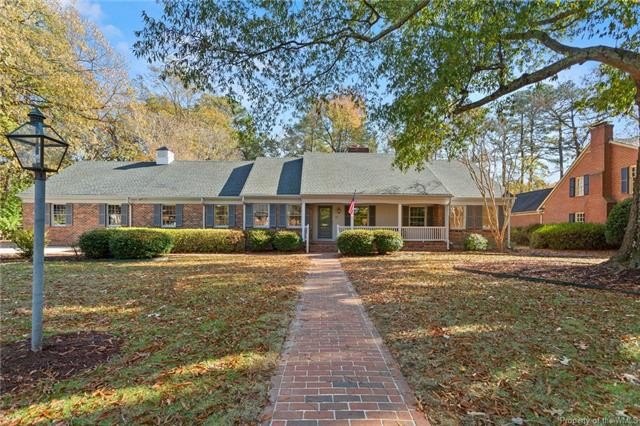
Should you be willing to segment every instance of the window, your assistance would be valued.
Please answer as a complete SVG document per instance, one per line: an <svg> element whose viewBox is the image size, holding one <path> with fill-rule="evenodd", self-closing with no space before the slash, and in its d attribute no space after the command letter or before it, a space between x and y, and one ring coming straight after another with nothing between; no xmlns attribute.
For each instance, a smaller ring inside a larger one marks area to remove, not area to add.
<svg viewBox="0 0 640 426"><path fill-rule="evenodd" d="M286 206L287 212L287 227L301 227L302 222L301 221L301 206L296 204L290 204Z"/></svg>
<svg viewBox="0 0 640 426"><path fill-rule="evenodd" d="M583 212L576 212L575 215L575 222L580 223L584 223L585 221L585 213Z"/></svg>
<svg viewBox="0 0 640 426"><path fill-rule="evenodd" d="M254 204L253 209L254 209L253 214L253 223L254 227L269 227L269 204Z"/></svg>
<svg viewBox="0 0 640 426"><path fill-rule="evenodd" d="M107 207L107 226L113 227L117 227L122 225L121 221L122 221L122 205L115 205L109 204Z"/></svg>
<svg viewBox="0 0 640 426"><path fill-rule="evenodd" d="M64 204L52 204L52 218L51 222L52 226L67 226L67 206Z"/></svg>
<svg viewBox="0 0 640 426"><path fill-rule="evenodd" d="M425 207L409 207L409 226L425 226Z"/></svg>
<svg viewBox="0 0 640 426"><path fill-rule="evenodd" d="M575 178L575 195L578 196L583 196L585 195L584 178L585 177L581 176Z"/></svg>
<svg viewBox="0 0 640 426"><path fill-rule="evenodd" d="M229 227L229 205L214 205L214 227Z"/></svg>
<svg viewBox="0 0 640 426"><path fill-rule="evenodd" d="M162 227L176 227L176 205L162 205L162 212L161 221Z"/></svg>
<svg viewBox="0 0 640 426"><path fill-rule="evenodd" d="M634 192L634 185L637 175L637 171L636 166L632 166L631 168L630 166L630 181L629 186L630 192L628 193L633 194Z"/></svg>
<svg viewBox="0 0 640 426"><path fill-rule="evenodd" d="M369 210L368 206L364 206L360 207L356 207L355 209L354 216L354 226L369 226Z"/></svg>
<svg viewBox="0 0 640 426"><path fill-rule="evenodd" d="M464 206L450 206L450 229L465 229L465 210Z"/></svg>

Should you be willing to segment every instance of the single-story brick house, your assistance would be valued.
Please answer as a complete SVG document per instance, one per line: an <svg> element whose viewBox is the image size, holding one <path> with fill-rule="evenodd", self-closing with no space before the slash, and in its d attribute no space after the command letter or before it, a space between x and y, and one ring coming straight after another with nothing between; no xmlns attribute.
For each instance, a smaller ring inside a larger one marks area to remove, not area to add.
<svg viewBox="0 0 640 426"><path fill-rule="evenodd" d="M335 249L335 241L340 232L352 226L347 208L355 190L357 206L353 228L386 228L400 231L408 247L445 250L453 245L460 245L466 234L472 232L490 235L482 198L465 166L457 161L434 161L426 164L422 171L411 170L405 173L392 166L393 155L361 152L335 153L307 153L301 158L259 158L254 161L174 161L173 152L163 147L156 152L156 162L80 161L48 179L46 197L46 227L51 244L73 244L83 232L96 228L121 226L185 228L284 228L298 230L311 244L312 249ZM22 193L24 227L31 227L33 220L33 188Z"/></svg>
<svg viewBox="0 0 640 426"><path fill-rule="evenodd" d="M511 226L520 227L538 223L543 224L571 222L605 223L612 207L617 203L633 196L633 184L637 172L636 165L638 156L639 142L637 138L617 139L613 137L613 126L608 123L601 123L591 128L590 141L565 174L554 187L545 189L518 194L512 210Z"/></svg>

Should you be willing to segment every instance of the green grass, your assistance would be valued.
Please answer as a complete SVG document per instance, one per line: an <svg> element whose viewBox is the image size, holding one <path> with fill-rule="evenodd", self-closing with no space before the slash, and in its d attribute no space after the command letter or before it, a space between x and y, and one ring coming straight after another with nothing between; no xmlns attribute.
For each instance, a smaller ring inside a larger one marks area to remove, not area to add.
<svg viewBox="0 0 640 426"><path fill-rule="evenodd" d="M167 262L48 262L46 268L45 338L51 334L91 330L108 332L119 336L123 342L120 354L96 369L62 381L42 380L33 387L1 396L2 420L18 424L58 421L86 424L138 423L187 424L193 423L224 424L255 422L266 402L269 382L291 318L307 260L297 255L238 255L171 256ZM1 264L1 344L27 338L30 328L30 265L25 263Z"/></svg>
<svg viewBox="0 0 640 426"><path fill-rule="evenodd" d="M362 297L372 319L395 357L433 424L474 424L474 419L482 424L509 424L512 418L520 417L530 424L558 424L569 419L619 418L620 413L640 419L640 385L631 383L628 375L640 377L640 298L611 292L564 287L457 272L451 268L457 262L483 259L481 255L401 253L393 256L370 258L342 258L342 264ZM500 261L495 255L486 255L487 260ZM567 366L561 362L565 357L569 359Z"/></svg>

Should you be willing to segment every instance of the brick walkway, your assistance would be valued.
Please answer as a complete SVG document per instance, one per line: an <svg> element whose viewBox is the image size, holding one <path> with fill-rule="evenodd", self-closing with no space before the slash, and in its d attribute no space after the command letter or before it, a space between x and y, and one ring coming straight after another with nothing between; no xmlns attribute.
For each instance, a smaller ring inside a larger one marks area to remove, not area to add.
<svg viewBox="0 0 640 426"><path fill-rule="evenodd" d="M423 414L417 411L413 404L414 398L404 379L363 309L361 302L347 278L336 256L331 254L313 255L295 319L291 327L279 367L273 379L269 405L263 416L264 425L282 426L345 425L429 425Z"/></svg>

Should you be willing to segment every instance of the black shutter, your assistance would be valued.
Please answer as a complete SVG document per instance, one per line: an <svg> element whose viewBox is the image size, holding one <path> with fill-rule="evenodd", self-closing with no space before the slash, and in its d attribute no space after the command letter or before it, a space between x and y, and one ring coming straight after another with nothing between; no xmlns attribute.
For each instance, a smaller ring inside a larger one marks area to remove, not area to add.
<svg viewBox="0 0 640 426"><path fill-rule="evenodd" d="M279 206L278 223L278 227L282 228L286 228L287 226L287 204L280 204Z"/></svg>
<svg viewBox="0 0 640 426"><path fill-rule="evenodd" d="M575 221L575 213L570 213L569 216L569 221L570 223L574 223Z"/></svg>
<svg viewBox="0 0 640 426"><path fill-rule="evenodd" d="M589 180L589 175L584 175L583 179L584 185L584 195L589 195L589 187L590 183Z"/></svg>
<svg viewBox="0 0 640 426"><path fill-rule="evenodd" d="M409 206L402 206L402 226L409 226Z"/></svg>
<svg viewBox="0 0 640 426"><path fill-rule="evenodd" d="M622 168L621 171L621 192L625 194L629 194L629 169L628 167L626 168Z"/></svg>
<svg viewBox="0 0 640 426"><path fill-rule="evenodd" d="M369 205L369 226L376 226L376 206L374 205Z"/></svg>
<svg viewBox="0 0 640 426"><path fill-rule="evenodd" d="M154 204L153 225L156 227L161 227L162 223L161 221L162 219L162 204Z"/></svg>
<svg viewBox="0 0 640 426"><path fill-rule="evenodd" d="M248 228L252 228L253 226L253 205L251 204L246 204L245 211L245 216L244 221L245 219L245 227Z"/></svg>
<svg viewBox="0 0 640 426"><path fill-rule="evenodd" d="M66 225L73 225L73 204L66 204Z"/></svg>
<svg viewBox="0 0 640 426"><path fill-rule="evenodd" d="M569 197L575 197L575 178L570 178L569 183Z"/></svg>
<svg viewBox="0 0 640 426"><path fill-rule="evenodd" d="M50 203L46 203L45 206L45 226L50 226L51 224L51 216L52 204ZM35 209L35 204L34 206L34 211Z"/></svg>
<svg viewBox="0 0 640 426"><path fill-rule="evenodd" d="M206 205L205 206L205 227L208 228L214 227L214 205L208 204Z"/></svg>
<svg viewBox="0 0 640 426"><path fill-rule="evenodd" d="M270 204L268 205L269 209L269 217L268 219L270 228L276 228L277 226L277 204Z"/></svg>
<svg viewBox="0 0 640 426"><path fill-rule="evenodd" d="M185 207L181 204L177 204L175 207L176 219L176 227L182 227L183 225L183 207Z"/></svg>
<svg viewBox="0 0 640 426"><path fill-rule="evenodd" d="M107 224L106 216L107 212L107 205L105 204L98 204L98 206L99 225L104 226L108 225Z"/></svg>
<svg viewBox="0 0 640 426"><path fill-rule="evenodd" d="M236 205L229 205L228 208L228 226L231 227L235 227L236 225L235 217L236 209Z"/></svg>
<svg viewBox="0 0 640 426"><path fill-rule="evenodd" d="M121 205L121 226L129 226L129 204L125 203Z"/></svg>

